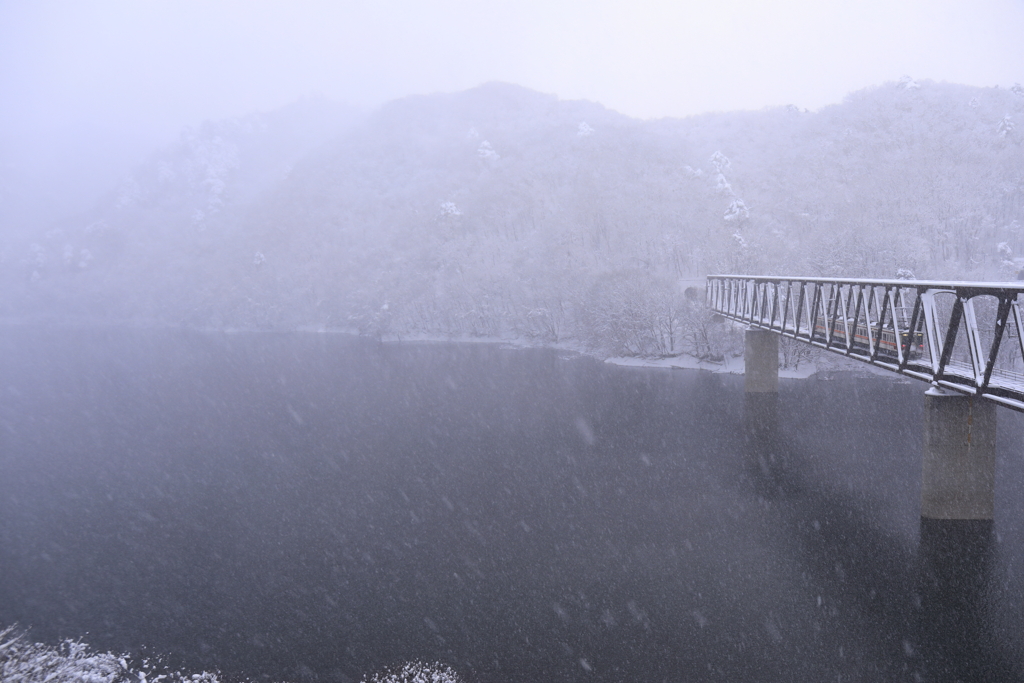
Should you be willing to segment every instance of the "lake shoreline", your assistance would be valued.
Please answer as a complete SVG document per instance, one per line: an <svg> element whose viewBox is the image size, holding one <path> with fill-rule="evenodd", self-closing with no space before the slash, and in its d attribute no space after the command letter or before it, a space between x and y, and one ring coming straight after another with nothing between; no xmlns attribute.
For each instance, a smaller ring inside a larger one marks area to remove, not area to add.
<svg viewBox="0 0 1024 683"><path fill-rule="evenodd" d="M727 357L720 362L704 360L685 353L669 356L610 356L576 343L554 342L543 342L525 338L507 338L483 336L451 336L423 334L386 334L379 337L362 334L356 329L318 326L301 326L294 328L218 327L200 327L151 319L110 319L40 316L32 318L0 318L0 327L33 327L57 329L82 329L175 330L209 334L237 335L248 334L294 334L337 335L376 340L383 344L413 343L418 344L494 344L516 349L549 349L588 357L605 363L626 367L678 370L695 370L717 374L744 375L743 356ZM850 372L891 377L894 373L860 362L847 360L836 354L817 352L818 358L791 368L779 367L779 379L808 379L837 372Z"/></svg>

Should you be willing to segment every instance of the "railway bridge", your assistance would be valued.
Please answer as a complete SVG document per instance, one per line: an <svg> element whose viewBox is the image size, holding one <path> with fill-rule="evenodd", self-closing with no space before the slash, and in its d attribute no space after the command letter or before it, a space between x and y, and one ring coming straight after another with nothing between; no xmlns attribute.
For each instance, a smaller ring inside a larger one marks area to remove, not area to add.
<svg viewBox="0 0 1024 683"><path fill-rule="evenodd" d="M992 520L994 507L996 406L1024 412L1024 316L1018 298L1024 291L1024 282L1000 283L786 277L776 276L714 275L707 277L706 302L710 309L726 318L745 325L745 387L748 428L754 435L769 432L775 420L778 391L778 339L783 336L889 371L927 382L931 385L925 392L921 511L923 520Z"/></svg>

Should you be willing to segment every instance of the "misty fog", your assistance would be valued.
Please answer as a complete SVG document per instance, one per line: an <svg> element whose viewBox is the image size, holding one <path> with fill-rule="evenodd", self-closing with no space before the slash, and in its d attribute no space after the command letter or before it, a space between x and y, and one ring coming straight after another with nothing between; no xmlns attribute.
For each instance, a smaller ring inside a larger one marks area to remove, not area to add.
<svg viewBox="0 0 1024 683"><path fill-rule="evenodd" d="M920 517L923 384L875 373L783 339L777 436L762 442L743 431L743 330L705 307L704 278L712 273L1005 282L1024 278L1024 8L1014 3L780 3L772 9L742 0L691 4L383 2L370 5L260 2L63 4L48 1L0 4L0 681L442 683L875 680L1019 680L1024 671L1021 416L1000 408L995 522L983 533L939 534Z"/></svg>
<svg viewBox="0 0 1024 683"><path fill-rule="evenodd" d="M721 354L703 342L700 302L687 299L679 283L715 272L1011 281L1024 264L1024 162L1016 120L1024 111L1024 89L983 89L907 79L851 94L844 102L813 113L791 108L647 121L634 120L589 102L567 102L517 86L493 83L461 93L403 98L366 115L313 98L274 112L200 125L138 167L88 212L45 225L4 247L3 315L9 319L80 319L239 329L327 329L381 336L479 337L572 345L611 355Z"/></svg>

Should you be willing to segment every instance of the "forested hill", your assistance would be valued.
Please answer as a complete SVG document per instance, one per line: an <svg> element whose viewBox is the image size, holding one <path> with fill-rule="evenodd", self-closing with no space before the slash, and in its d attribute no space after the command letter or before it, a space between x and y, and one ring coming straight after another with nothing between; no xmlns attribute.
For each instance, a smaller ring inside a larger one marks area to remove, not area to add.
<svg viewBox="0 0 1024 683"><path fill-rule="evenodd" d="M1024 89L985 89L905 79L852 94L844 102L813 113L787 108L649 121L631 119L591 103L563 101L512 85L490 84L457 94L410 97L388 104L364 119L309 105L301 116L278 114L277 129L263 117L213 124L189 132L179 145L156 156L89 215L41 229L34 242L4 249L2 314L16 316L40 313L148 319L206 327L355 328L370 334L474 335L575 342L611 353L715 353L702 336L700 314L680 282L721 271L842 276L896 276L1014 279L1024 252Z"/></svg>

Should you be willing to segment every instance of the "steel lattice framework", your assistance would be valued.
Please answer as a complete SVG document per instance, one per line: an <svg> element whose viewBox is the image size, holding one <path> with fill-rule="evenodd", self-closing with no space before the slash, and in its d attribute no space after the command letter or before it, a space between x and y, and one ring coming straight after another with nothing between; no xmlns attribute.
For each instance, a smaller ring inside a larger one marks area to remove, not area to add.
<svg viewBox="0 0 1024 683"><path fill-rule="evenodd" d="M716 275L707 277L706 300L711 309L725 317L757 329L766 330L952 390L989 399L1024 413L1024 318L1017 298L1024 292L1024 283L992 283Z"/></svg>

